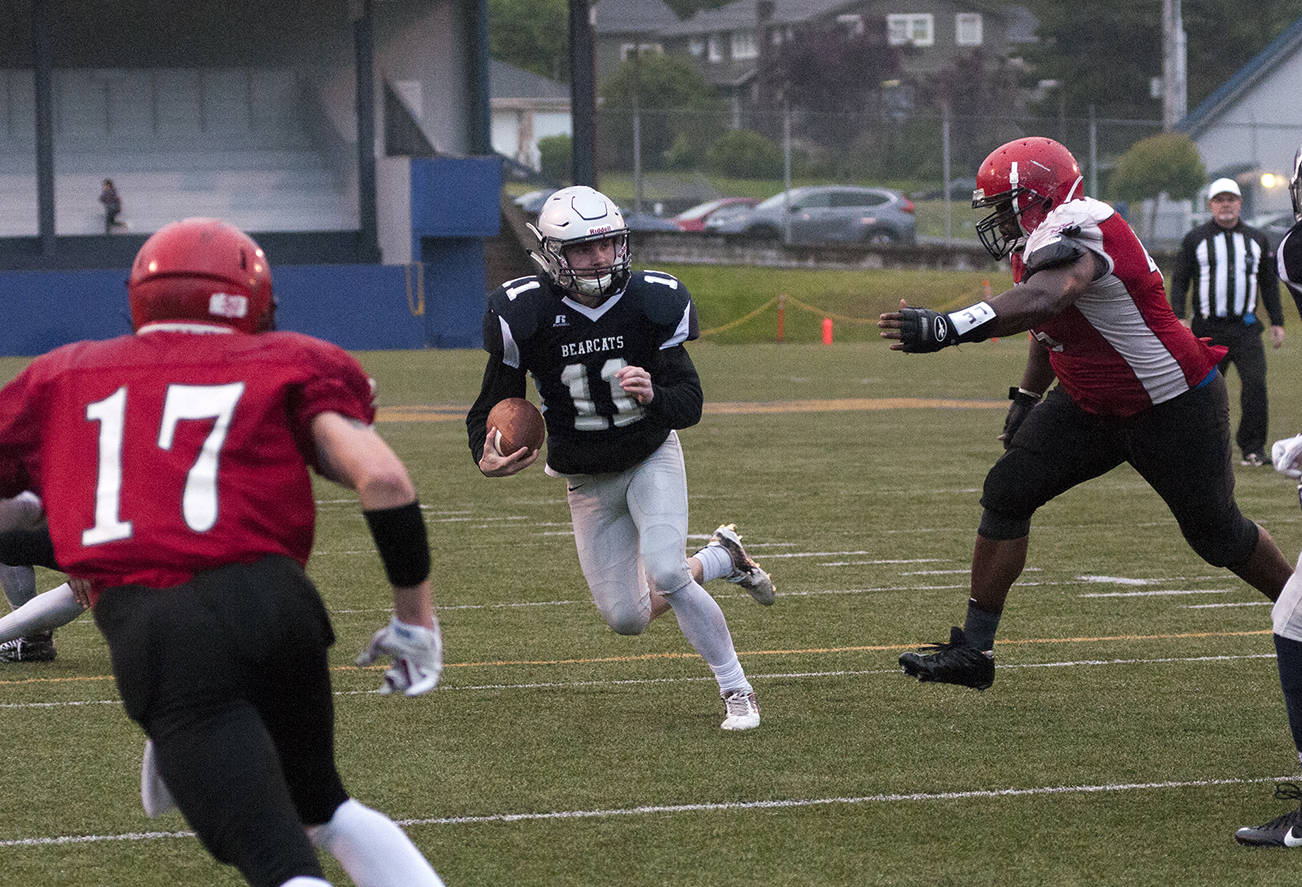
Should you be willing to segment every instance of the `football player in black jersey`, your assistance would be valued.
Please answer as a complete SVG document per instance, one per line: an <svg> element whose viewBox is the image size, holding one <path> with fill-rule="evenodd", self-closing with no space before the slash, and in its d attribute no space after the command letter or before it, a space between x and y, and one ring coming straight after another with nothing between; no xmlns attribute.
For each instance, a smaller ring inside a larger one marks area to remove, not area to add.
<svg viewBox="0 0 1302 887"><path fill-rule="evenodd" d="M686 557L688 502L683 455L676 430L699 422L703 398L699 376L683 344L699 335L694 305L683 283L664 273L630 270L629 233L619 209L604 195L584 185L559 190L547 200L532 231L538 239L539 274L506 282L489 295L484 321L484 345L489 355L479 396L467 415L469 446L481 473L492 478L511 475L534 463L538 451L496 452L486 418L493 405L504 398L525 396L526 375L531 373L540 396L548 433L547 474L565 478L580 564L594 601L605 622L619 634L640 634L651 619L672 608L685 636L714 672L725 704L724 730L746 730L760 725L756 695L739 662L723 613L702 584L722 577L742 586L761 604L773 603L772 579L744 552L734 525L721 525L697 554Z"/></svg>
<svg viewBox="0 0 1302 887"><path fill-rule="evenodd" d="M1277 654L1277 664L1292 736L1300 763L1302 763L1302 556L1298 565L1272 609L1273 639ZM1302 294L1302 146L1293 157L1289 189L1296 221L1277 248L1277 265L1279 277L1298 298ZM1302 805L1260 826L1240 828L1234 837L1242 844L1292 847L1302 847ZM1302 478L1302 433L1294 437L1276 442L1272 448L1272 462L1276 470L1295 479ZM1282 783L1276 787L1275 796L1279 800L1302 801L1302 786L1292 783ZM1298 494L1302 502L1302 484Z"/></svg>

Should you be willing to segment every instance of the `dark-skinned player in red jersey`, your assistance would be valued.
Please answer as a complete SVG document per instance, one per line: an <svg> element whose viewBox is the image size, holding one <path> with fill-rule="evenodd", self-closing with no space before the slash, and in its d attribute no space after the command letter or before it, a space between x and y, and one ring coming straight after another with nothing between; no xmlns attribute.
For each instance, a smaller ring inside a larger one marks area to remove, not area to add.
<svg viewBox="0 0 1302 887"><path fill-rule="evenodd" d="M964 625L925 653L906 652L898 660L905 673L921 680L985 689L995 681L994 640L1007 595L1025 565L1032 515L1044 504L1069 489L1128 462L1165 501L1190 547L1209 564L1227 568L1274 601L1293 571L1268 532L1241 513L1235 500L1225 380L1216 368L1225 351L1196 338L1176 317L1167 300L1158 268L1127 223L1109 205L1083 195L1080 168L1066 147L1051 139L1030 136L1009 142L992 151L978 169L973 207L993 210L976 228L983 243L994 258L1012 257L1015 286L987 300L948 314L905 305L881 316L878 326L895 351L922 353L1030 330L1028 360L1020 384L1014 388L1002 438L1006 449L985 478L970 577L970 592Z"/></svg>

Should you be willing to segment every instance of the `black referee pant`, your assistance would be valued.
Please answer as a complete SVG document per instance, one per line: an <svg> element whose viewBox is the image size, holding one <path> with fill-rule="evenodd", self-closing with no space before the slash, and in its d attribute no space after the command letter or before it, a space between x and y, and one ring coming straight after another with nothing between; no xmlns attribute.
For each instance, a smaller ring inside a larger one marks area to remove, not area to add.
<svg viewBox="0 0 1302 887"><path fill-rule="evenodd" d="M1264 327L1259 319L1248 325L1241 320L1205 319L1197 316L1190 325L1196 336L1210 338L1213 344L1227 346L1228 352L1219 365L1222 375L1228 375L1228 368L1232 363L1238 372L1240 384L1240 419L1235 438L1242 454L1256 453L1266 455L1266 442L1268 431L1268 400L1266 379L1267 367L1262 335Z"/></svg>

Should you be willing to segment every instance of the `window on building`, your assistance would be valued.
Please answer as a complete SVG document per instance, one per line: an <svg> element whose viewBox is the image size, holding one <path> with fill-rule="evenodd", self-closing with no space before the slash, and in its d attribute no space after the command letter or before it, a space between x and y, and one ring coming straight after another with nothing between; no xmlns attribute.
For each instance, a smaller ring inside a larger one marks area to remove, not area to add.
<svg viewBox="0 0 1302 887"><path fill-rule="evenodd" d="M934 44L934 23L932 14L887 14L887 32L889 45L930 46Z"/></svg>
<svg viewBox="0 0 1302 887"><path fill-rule="evenodd" d="M864 25L862 16L857 14L843 14L837 16L836 20L838 25L850 36L858 36L864 34Z"/></svg>
<svg viewBox="0 0 1302 887"><path fill-rule="evenodd" d="M710 62L719 62L723 60L723 55L722 42L718 35L711 34L708 39L707 50L707 57Z"/></svg>
<svg viewBox="0 0 1302 887"><path fill-rule="evenodd" d="M957 13L956 18L956 44L960 46L978 46L983 44L983 28L982 15L978 13Z"/></svg>
<svg viewBox="0 0 1302 887"><path fill-rule="evenodd" d="M754 30L733 31L730 35L730 47L731 57L736 60L751 59L758 57L758 50Z"/></svg>
<svg viewBox="0 0 1302 887"><path fill-rule="evenodd" d="M640 44L626 43L621 45L620 50L620 55L621 61L626 61L632 56L636 49L641 56L656 55L663 55L663 46L658 43L646 43Z"/></svg>
<svg viewBox="0 0 1302 887"><path fill-rule="evenodd" d="M689 40L689 53L694 57L698 58L704 55L706 48L706 41L702 38L694 37Z"/></svg>

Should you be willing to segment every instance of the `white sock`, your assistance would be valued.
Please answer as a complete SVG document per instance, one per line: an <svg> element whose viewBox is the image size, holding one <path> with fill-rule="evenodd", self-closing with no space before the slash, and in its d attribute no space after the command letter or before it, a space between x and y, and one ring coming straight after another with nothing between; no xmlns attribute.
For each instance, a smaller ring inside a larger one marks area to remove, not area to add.
<svg viewBox="0 0 1302 887"><path fill-rule="evenodd" d="M330 887L329 882L315 877L301 876L295 876L281 885L281 887Z"/></svg>
<svg viewBox="0 0 1302 887"><path fill-rule="evenodd" d="M329 822L306 829L315 846L332 854L357 887L443 887L443 882L403 831L385 815L350 798L338 807Z"/></svg>
<svg viewBox="0 0 1302 887"><path fill-rule="evenodd" d="M83 607L77 602L69 585L64 584L34 597L26 603L0 618L0 643L60 627L83 613Z"/></svg>
<svg viewBox="0 0 1302 887"><path fill-rule="evenodd" d="M701 565L703 573L702 585L710 581L728 577L733 571L732 557L722 545L707 545L694 555Z"/></svg>
<svg viewBox="0 0 1302 887"><path fill-rule="evenodd" d="M721 695L737 690L747 693L753 692L753 688L748 681L739 661L735 655L728 665L717 667L711 666L721 691Z"/></svg>
<svg viewBox="0 0 1302 887"><path fill-rule="evenodd" d="M724 616L716 601L698 583L692 582L679 590L664 596L673 610L683 634L711 668L719 682L721 690L747 686Z"/></svg>

